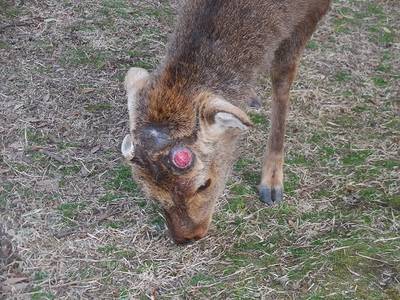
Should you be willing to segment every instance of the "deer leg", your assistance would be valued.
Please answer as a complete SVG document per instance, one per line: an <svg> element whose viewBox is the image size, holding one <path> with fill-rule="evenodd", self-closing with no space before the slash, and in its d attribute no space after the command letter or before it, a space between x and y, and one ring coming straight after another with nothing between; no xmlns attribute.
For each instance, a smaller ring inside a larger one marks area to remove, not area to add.
<svg viewBox="0 0 400 300"><path fill-rule="evenodd" d="M300 28L292 36L292 38L285 40L276 51L270 69L270 75L272 86L272 107L270 132L262 165L262 174L261 183L259 187L259 195L261 200L270 205L278 203L283 199L283 173L284 151L284 140L286 119L289 105L290 89L296 74L298 64L302 51L312 32L308 27L303 33Z"/></svg>

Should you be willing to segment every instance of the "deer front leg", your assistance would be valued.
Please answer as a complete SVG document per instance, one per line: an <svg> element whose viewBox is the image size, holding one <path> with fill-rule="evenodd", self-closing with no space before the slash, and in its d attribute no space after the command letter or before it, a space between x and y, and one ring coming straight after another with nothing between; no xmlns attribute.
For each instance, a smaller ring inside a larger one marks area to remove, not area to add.
<svg viewBox="0 0 400 300"><path fill-rule="evenodd" d="M272 107L270 132L265 153L263 158L261 183L259 187L260 199L269 205L276 204L280 202L283 198L283 173L284 151L284 146L285 126L289 103L290 92L290 88L296 73L296 68L297 62L289 67L275 64L273 69L271 69L271 76L273 96L272 97Z"/></svg>

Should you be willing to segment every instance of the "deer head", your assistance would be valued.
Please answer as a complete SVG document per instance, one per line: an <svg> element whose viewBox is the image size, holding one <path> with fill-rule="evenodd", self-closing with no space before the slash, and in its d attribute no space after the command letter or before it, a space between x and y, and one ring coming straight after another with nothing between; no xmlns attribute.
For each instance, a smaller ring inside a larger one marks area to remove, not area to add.
<svg viewBox="0 0 400 300"><path fill-rule="evenodd" d="M251 126L251 122L245 112L230 103L222 97L211 92L186 89L185 83L178 80L169 73L161 73L151 77L145 70L138 68L131 68L125 78L125 87L127 94L130 125L130 133L123 140L121 150L123 155L132 167L133 178L138 182L147 196L154 199L162 206L167 226L175 243L182 244L204 237L209 227L216 202L223 190L234 159L236 141L239 133Z"/></svg>

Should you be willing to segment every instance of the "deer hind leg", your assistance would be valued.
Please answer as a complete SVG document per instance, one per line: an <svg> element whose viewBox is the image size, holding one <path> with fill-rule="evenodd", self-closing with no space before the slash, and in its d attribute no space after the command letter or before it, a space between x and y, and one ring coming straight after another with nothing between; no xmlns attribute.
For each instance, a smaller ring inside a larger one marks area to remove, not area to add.
<svg viewBox="0 0 400 300"><path fill-rule="evenodd" d="M270 205L279 203L283 198L283 180L284 144L285 126L289 103L290 91L291 86L296 74L297 68L303 49L317 24L310 24L308 20L299 25L290 38L283 41L279 47L275 52L270 71L270 75L272 86L272 102L271 123L270 132L262 165L262 174L261 183L259 187L259 195L261 200Z"/></svg>

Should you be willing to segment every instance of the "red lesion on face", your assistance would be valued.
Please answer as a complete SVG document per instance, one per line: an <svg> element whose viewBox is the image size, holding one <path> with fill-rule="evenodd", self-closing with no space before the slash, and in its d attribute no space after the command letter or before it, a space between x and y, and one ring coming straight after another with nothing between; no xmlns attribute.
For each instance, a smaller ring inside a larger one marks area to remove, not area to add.
<svg viewBox="0 0 400 300"><path fill-rule="evenodd" d="M173 158L173 162L176 166L180 168L184 168L188 166L191 162L192 160L192 156L190 152L185 150L179 150L174 154Z"/></svg>

